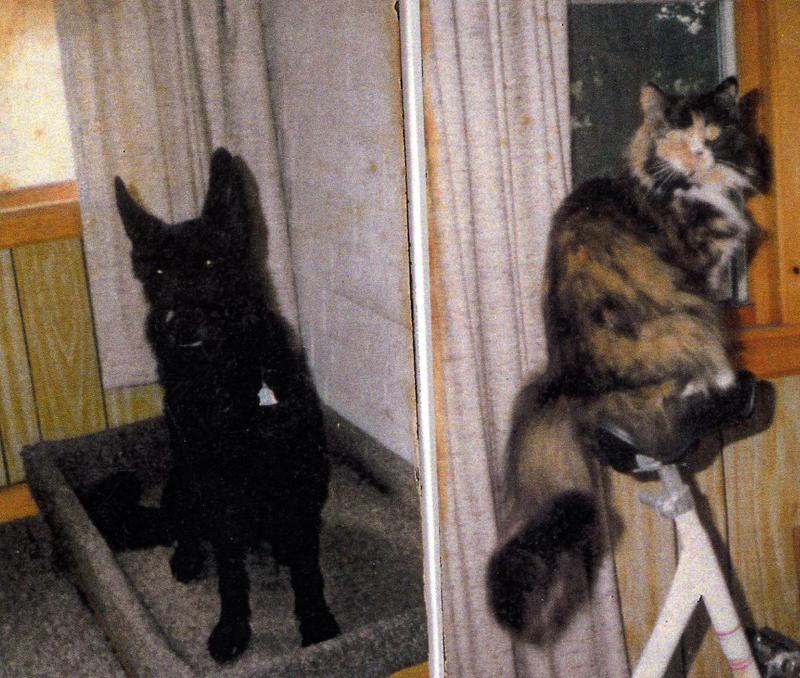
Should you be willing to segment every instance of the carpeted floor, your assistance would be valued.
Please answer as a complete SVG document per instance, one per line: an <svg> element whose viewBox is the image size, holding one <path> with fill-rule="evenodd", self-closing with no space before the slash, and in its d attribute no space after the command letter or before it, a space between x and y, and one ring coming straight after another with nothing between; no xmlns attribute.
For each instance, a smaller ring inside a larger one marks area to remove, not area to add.
<svg viewBox="0 0 800 678"><path fill-rule="evenodd" d="M5 678L124 678L125 674L101 628L78 591L62 560L54 550L50 535L41 517L37 516L0 525L0 677Z"/></svg>
<svg viewBox="0 0 800 678"><path fill-rule="evenodd" d="M55 534L56 541L101 621L95 621L57 558L41 518L11 523L0 536L0 623L11 620L0 638L0 676L86 676L115 678L123 673L100 629L101 622L131 676L254 678L382 678L399 669L425 660L427 652L418 497L413 479L413 467L342 426L329 434L336 444L329 496L323 515L322 564L328 602L343 631L337 638L301 649L287 570L277 567L268 546L249 555L253 636L247 652L230 664L218 667L207 653L206 640L218 616L217 580L210 557L201 578L187 586L174 581L169 572L170 547L113 554L89 521L74 492L121 468L136 472L152 497L165 478L166 432L162 420L156 419L77 439L35 445L23 451L29 485Z"/></svg>

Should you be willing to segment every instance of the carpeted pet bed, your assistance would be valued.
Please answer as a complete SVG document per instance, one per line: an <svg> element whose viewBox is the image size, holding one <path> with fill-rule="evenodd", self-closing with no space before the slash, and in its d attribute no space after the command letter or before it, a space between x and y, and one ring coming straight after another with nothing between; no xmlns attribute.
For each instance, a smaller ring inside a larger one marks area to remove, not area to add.
<svg viewBox="0 0 800 678"><path fill-rule="evenodd" d="M205 642L218 616L217 582L211 557L200 579L186 586L173 580L167 563L172 549L159 548L113 553L89 519L78 498L80 492L112 473L131 470L149 491L149 500L156 501L168 466L167 436L163 421L159 418L84 437L28 447L23 453L27 479L61 553L75 575L127 672L136 678L205 676L230 678L381 677L426 659L427 641L424 604L419 510L412 466L369 440L346 422L337 421L328 427L334 453L329 498L323 514L322 563L328 602L343 631L336 639L301 649L287 570L276 566L267 547L249 557L253 636L249 648L238 660L220 667L209 657Z"/></svg>

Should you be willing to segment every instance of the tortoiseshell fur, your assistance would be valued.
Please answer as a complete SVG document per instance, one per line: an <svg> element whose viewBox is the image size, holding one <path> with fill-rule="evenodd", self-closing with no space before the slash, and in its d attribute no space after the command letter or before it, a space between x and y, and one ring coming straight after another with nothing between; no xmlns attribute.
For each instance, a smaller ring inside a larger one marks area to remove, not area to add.
<svg viewBox="0 0 800 678"><path fill-rule="evenodd" d="M680 456L693 432L693 414L708 399L733 387L736 378L728 358L718 302L721 285L735 250L758 239L759 230L744 206L747 196L765 189L767 160L764 140L751 129L748 96L739 101L736 80L730 77L709 93L671 98L650 84L642 88L643 123L629 145L625 172L617 179L597 179L580 186L566 198L554 216L549 246L544 310L549 356L547 372L535 378L519 395L509 443L509 501L506 537L489 565L489 598L499 622L534 643L551 639L564 627L588 587L575 585L577 580L591 582L604 541L595 498L597 478L589 459L604 456L597 442L600 427L623 431L635 447L666 463Z"/></svg>

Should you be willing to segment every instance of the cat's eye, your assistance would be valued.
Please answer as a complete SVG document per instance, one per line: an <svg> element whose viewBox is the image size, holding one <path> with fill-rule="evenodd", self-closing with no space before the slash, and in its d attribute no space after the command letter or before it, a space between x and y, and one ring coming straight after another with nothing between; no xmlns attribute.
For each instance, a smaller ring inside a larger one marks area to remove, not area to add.
<svg viewBox="0 0 800 678"><path fill-rule="evenodd" d="M704 138L708 141L714 141L719 137L721 132L720 128L716 125L709 125L705 127Z"/></svg>
<svg viewBox="0 0 800 678"><path fill-rule="evenodd" d="M161 269L156 269L156 274L159 275L163 275L164 271Z"/></svg>
<svg viewBox="0 0 800 678"><path fill-rule="evenodd" d="M205 265L206 267L210 267L214 265L215 262L213 260L209 259L205 261Z"/></svg>

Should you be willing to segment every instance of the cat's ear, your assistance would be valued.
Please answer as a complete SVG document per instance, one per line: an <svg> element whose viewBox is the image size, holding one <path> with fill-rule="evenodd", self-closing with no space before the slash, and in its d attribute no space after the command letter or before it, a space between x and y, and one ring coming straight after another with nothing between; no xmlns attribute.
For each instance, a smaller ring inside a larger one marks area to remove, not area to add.
<svg viewBox="0 0 800 678"><path fill-rule="evenodd" d="M153 234L163 228L163 223L144 209L130 194L124 182L117 176L114 180L117 207L127 235L133 243L142 243L152 238Z"/></svg>
<svg viewBox="0 0 800 678"><path fill-rule="evenodd" d="M245 203L244 182L240 171L232 155L227 149L220 147L213 154L211 160L209 186L202 213L203 219L218 226L228 225L232 220L240 220L244 217Z"/></svg>
<svg viewBox="0 0 800 678"><path fill-rule="evenodd" d="M716 105L731 115L738 115L739 110L738 81L735 76L731 76L722 81L713 91L714 99Z"/></svg>
<svg viewBox="0 0 800 678"><path fill-rule="evenodd" d="M741 96L738 105L741 118L747 127L754 127L756 122L758 110L762 102L761 90L753 89Z"/></svg>
<svg viewBox="0 0 800 678"><path fill-rule="evenodd" d="M668 98L655 83L649 82L642 86L640 94L640 102L645 121L652 123L662 122L665 117L665 112L669 102Z"/></svg>

